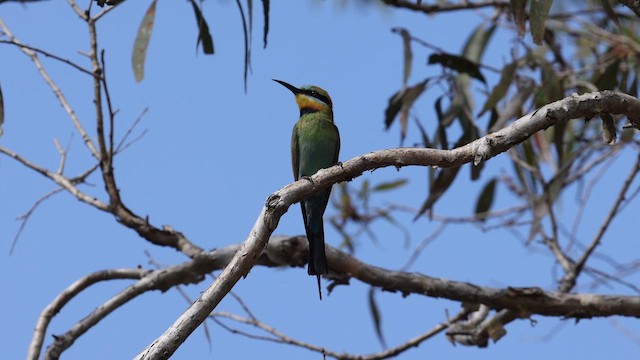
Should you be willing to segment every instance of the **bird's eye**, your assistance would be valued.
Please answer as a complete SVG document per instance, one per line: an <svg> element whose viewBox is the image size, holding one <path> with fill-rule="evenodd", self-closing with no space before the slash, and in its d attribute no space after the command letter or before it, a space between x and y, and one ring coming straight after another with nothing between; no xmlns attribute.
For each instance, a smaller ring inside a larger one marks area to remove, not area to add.
<svg viewBox="0 0 640 360"><path fill-rule="evenodd" d="M310 93L310 95L317 95L317 91L313 90L311 90Z"/></svg>

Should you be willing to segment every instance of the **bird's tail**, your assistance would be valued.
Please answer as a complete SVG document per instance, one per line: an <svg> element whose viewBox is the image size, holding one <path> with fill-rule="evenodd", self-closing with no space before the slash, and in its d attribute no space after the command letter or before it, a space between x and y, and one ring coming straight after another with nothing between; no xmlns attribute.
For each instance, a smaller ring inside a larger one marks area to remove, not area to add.
<svg viewBox="0 0 640 360"><path fill-rule="evenodd" d="M308 274L311 275L315 275L319 276L328 272L328 268L325 250L325 246L323 226L321 225L312 229L308 229L307 236L309 243L309 251Z"/></svg>
<svg viewBox="0 0 640 360"><path fill-rule="evenodd" d="M319 297L322 301L321 281L320 279L322 274L326 274L328 271L325 249L323 225L321 224L318 232L314 232L307 230L307 236L309 243L309 250L308 273L310 275L316 275Z"/></svg>
<svg viewBox="0 0 640 360"><path fill-rule="evenodd" d="M329 191L302 202L302 209L305 225L305 229L309 245L308 275L316 275L318 284L318 288L320 299L322 299L320 280L321 274L328 274L328 268L325 250L323 215L329 196Z"/></svg>

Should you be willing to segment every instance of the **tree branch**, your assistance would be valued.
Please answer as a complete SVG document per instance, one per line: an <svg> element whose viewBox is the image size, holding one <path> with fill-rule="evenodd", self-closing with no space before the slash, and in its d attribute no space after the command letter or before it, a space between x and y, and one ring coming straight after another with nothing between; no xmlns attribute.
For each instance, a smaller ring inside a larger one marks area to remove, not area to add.
<svg viewBox="0 0 640 360"><path fill-rule="evenodd" d="M21 42L14 36L2 20L0 18L0 27L9 38L11 42L19 46L23 53L25 53L34 63L42 77L55 94L58 100L69 116L78 132L81 134L85 144L95 158L99 160L100 156L98 151L85 130L80 121L62 92L48 74L44 68L36 52L28 47L23 46Z"/></svg>
<svg viewBox="0 0 640 360"><path fill-rule="evenodd" d="M431 15L436 13L449 12L464 10L478 9L488 7L508 9L511 4L507 1L486 1L480 2L460 1L459 3L439 2L436 4L422 4L418 1L417 3L404 0L383 0L383 3L390 6L400 8L421 12Z"/></svg>
<svg viewBox="0 0 640 360"><path fill-rule="evenodd" d="M139 279L145 276L146 271L141 269L115 269L111 270L106 270L98 271L83 277L72 284L55 298L54 301L47 306L40 315L34 330L34 334L28 350L27 359L33 360L37 360L39 357L47 328L53 317L72 299L81 292L98 282L117 279Z"/></svg>
<svg viewBox="0 0 640 360"><path fill-rule="evenodd" d="M277 226L280 218L292 204L300 201L311 194L338 182L349 180L361 175L364 171L391 166L400 167L414 165L448 167L459 166L473 161L476 165L522 142L538 131L543 130L557 123L581 117L592 118L598 113L627 114L632 123L637 126L636 114L640 113L640 100L628 95L611 91L604 91L571 96L544 106L530 114L523 116L509 126L481 138L461 147L450 150L441 150L426 148L400 148L378 151L359 156L339 165L318 171L309 181L304 179L288 185L269 196L249 236L231 262L209 288L156 340L138 355L137 359L167 359L207 317L241 277L246 275L267 243L269 237ZM543 301L554 303L562 300L553 296ZM536 299L529 305L533 306L540 300ZM536 292L532 298L538 298L540 294ZM472 292L475 287L468 283Z"/></svg>

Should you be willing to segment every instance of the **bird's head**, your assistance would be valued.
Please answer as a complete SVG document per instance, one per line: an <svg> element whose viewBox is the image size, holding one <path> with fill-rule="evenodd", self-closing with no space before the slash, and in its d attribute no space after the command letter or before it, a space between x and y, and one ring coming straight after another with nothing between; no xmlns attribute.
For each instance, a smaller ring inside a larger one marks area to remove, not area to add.
<svg viewBox="0 0 640 360"><path fill-rule="evenodd" d="M300 110L301 115L314 112L328 112L332 113L332 102L330 97L324 89L316 86L305 86L298 88L283 81L274 79L277 82L284 86L292 92L294 93L296 101Z"/></svg>

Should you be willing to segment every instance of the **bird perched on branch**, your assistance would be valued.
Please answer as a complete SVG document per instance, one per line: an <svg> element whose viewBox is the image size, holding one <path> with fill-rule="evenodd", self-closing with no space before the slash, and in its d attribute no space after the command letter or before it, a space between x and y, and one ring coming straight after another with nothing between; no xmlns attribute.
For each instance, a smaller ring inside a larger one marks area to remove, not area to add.
<svg viewBox="0 0 640 360"><path fill-rule="evenodd" d="M332 101L326 91L316 86L306 86L297 88L283 81L273 79L294 93L300 112L300 118L293 128L291 144L291 154L294 179L307 178L311 176L321 169L330 167L337 164L340 145L340 139L338 130L333 121ZM309 246L308 274L317 276L319 294L321 299L320 275L328 273L324 236L323 215L330 197L331 187L318 192L301 201L302 214Z"/></svg>

